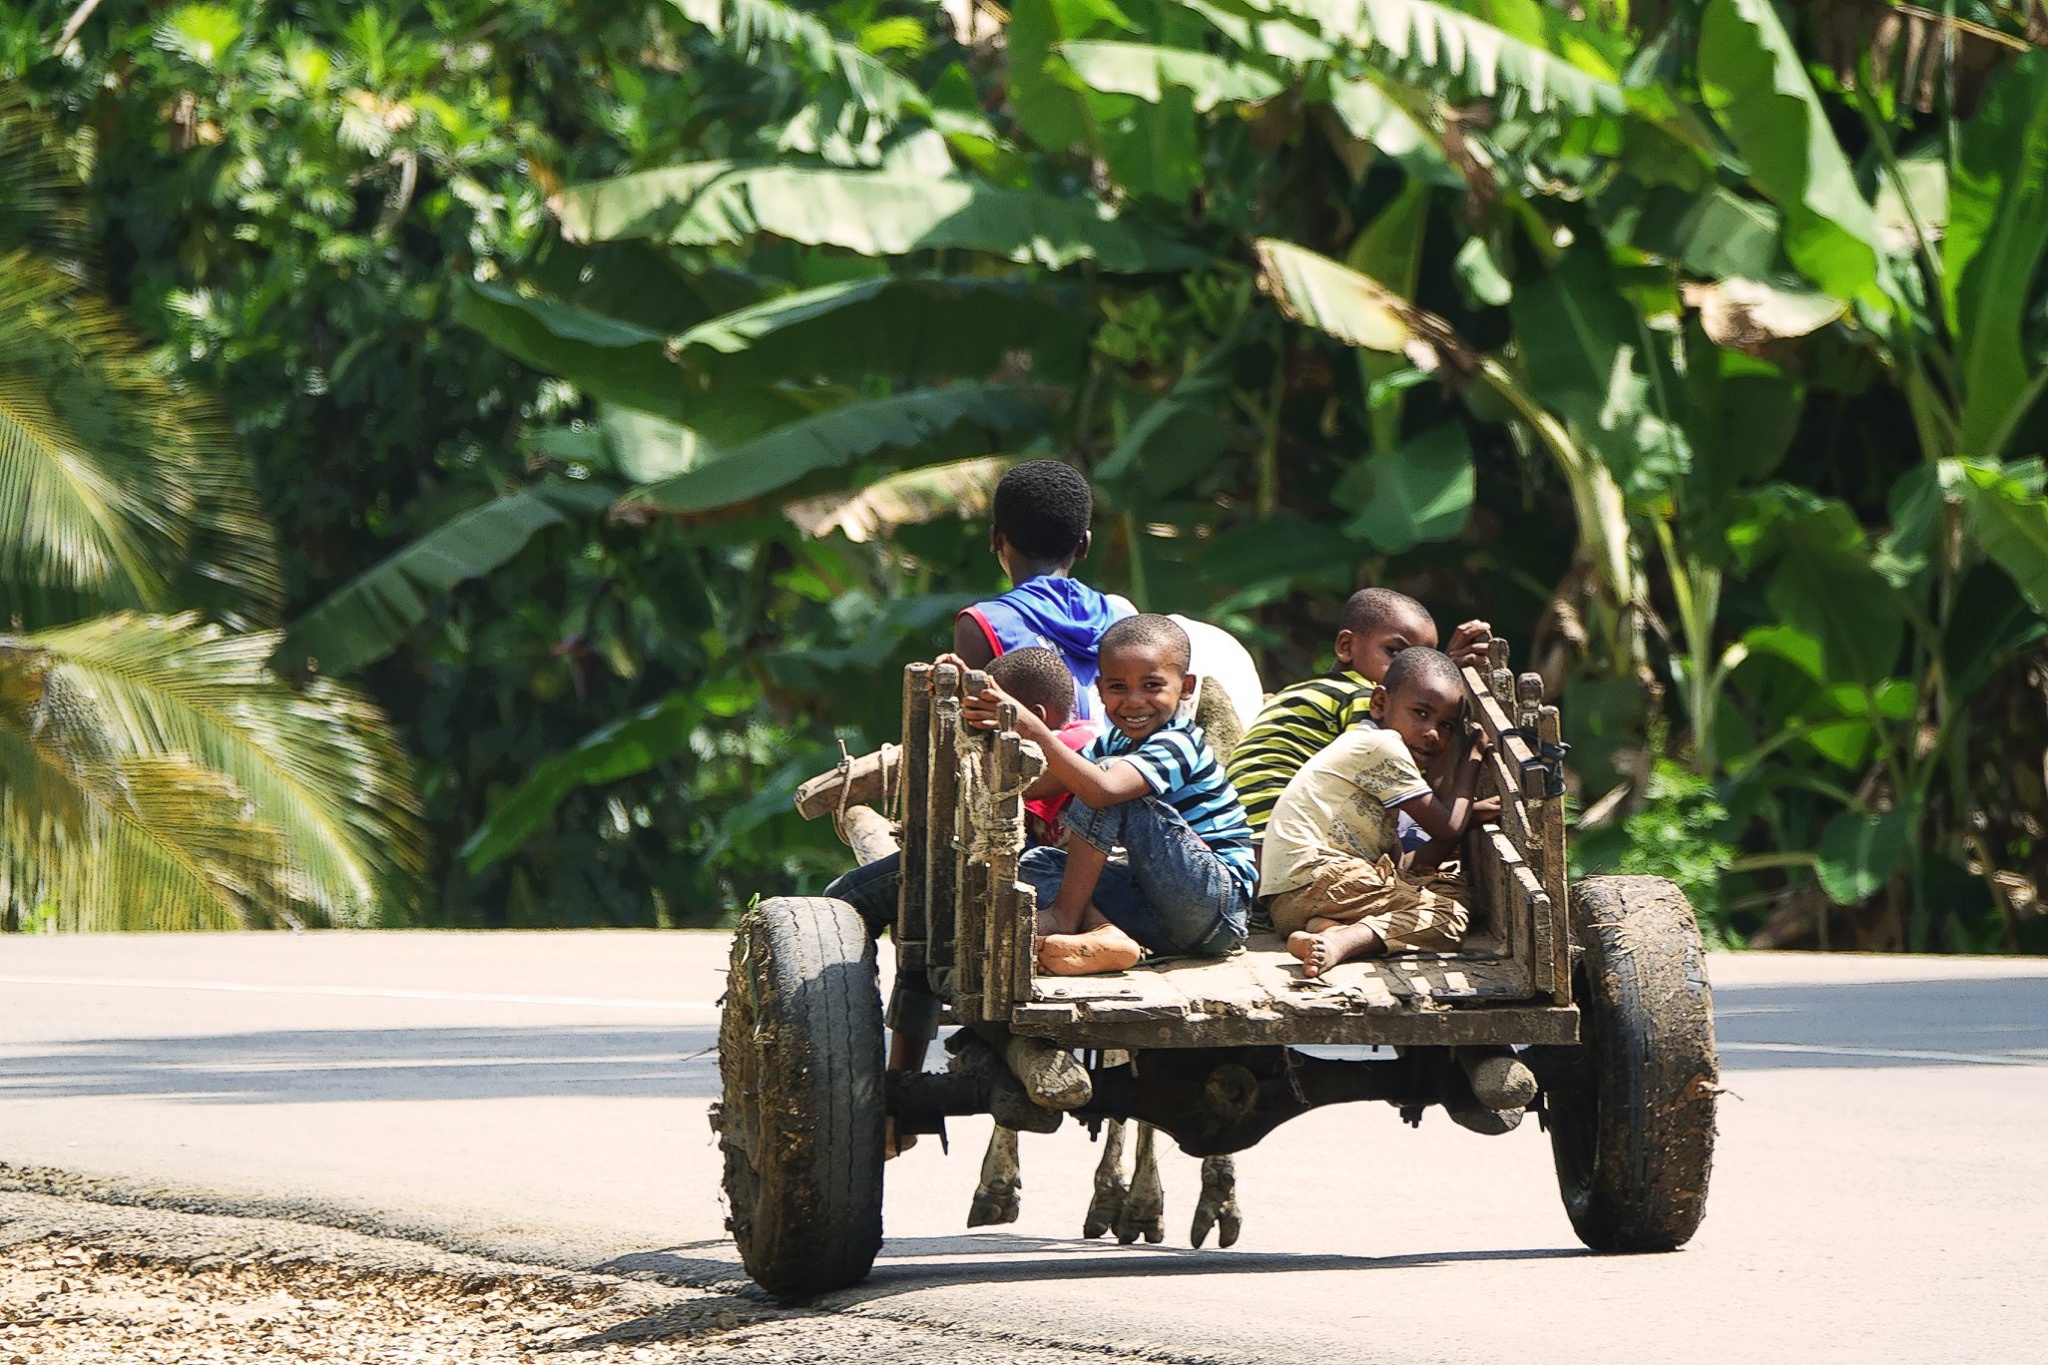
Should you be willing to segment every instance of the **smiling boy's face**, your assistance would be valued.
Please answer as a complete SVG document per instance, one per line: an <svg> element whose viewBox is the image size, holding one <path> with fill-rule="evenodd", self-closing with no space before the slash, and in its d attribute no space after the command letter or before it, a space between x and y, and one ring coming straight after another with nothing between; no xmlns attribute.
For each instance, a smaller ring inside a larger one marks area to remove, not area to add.
<svg viewBox="0 0 2048 1365"><path fill-rule="evenodd" d="M1134 740L1142 740L1172 719L1193 680L1178 652L1159 644L1135 643L1102 651L1098 661L1099 672L1096 685L1108 719L1119 730Z"/></svg>
<svg viewBox="0 0 2048 1365"><path fill-rule="evenodd" d="M1464 704L1463 689L1444 679L1412 676L1396 691L1376 687L1370 706L1372 716L1382 727L1398 734L1421 766L1427 766L1451 745L1457 733Z"/></svg>
<svg viewBox="0 0 2048 1365"><path fill-rule="evenodd" d="M1410 646L1438 647L1438 633L1433 620L1424 612L1410 608L1392 612L1374 626L1363 631L1341 630L1336 639L1335 653L1338 664L1377 684L1383 678L1395 654Z"/></svg>

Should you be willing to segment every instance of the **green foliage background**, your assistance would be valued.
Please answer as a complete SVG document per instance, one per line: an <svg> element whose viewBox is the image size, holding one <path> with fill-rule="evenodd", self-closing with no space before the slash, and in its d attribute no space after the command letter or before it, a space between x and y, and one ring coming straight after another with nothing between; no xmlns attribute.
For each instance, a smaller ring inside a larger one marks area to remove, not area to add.
<svg viewBox="0 0 2048 1365"><path fill-rule="evenodd" d="M971 510L994 456L1058 453L1088 468L1102 502L1092 580L1237 630L1279 682L1322 667L1342 595L1368 581L1415 591L1447 623L1484 615L1561 691L1587 814L1582 863L1680 874L1724 942L2041 949L2048 528L2041 473L2048 324L2037 268L2048 234L2048 64L2004 11L1968 5L1969 39L1914 48L1949 69L1873 68L1854 16L1727 0L1589 17L1525 0L1024 0L1010 10L767 0L105 4L60 48L71 5L38 1L0 16L0 67L67 136L110 288L187 379L221 395L277 523L292 630L280 666L356 676L392 713L416 759L438 870L421 916L448 924L710 923L758 892L820 885L843 855L787 809L795 782L891 729L894 668L942 641L953 608L997 583ZM800 531L854 490L880 534Z"/></svg>

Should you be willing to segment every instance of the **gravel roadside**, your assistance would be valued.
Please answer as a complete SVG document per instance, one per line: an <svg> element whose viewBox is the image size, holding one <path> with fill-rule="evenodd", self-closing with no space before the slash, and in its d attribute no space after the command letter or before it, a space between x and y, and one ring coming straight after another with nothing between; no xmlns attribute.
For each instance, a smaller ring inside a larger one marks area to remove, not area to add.
<svg viewBox="0 0 2048 1365"><path fill-rule="evenodd" d="M477 1363L563 1361L594 1365L647 1361L732 1362L845 1362L849 1365L1069 1365L1160 1358L1077 1350L839 1312L780 1307L761 1298L475 1257L412 1242L281 1220L190 1213L35 1192L0 1187L0 1365L137 1365L304 1361Z"/></svg>

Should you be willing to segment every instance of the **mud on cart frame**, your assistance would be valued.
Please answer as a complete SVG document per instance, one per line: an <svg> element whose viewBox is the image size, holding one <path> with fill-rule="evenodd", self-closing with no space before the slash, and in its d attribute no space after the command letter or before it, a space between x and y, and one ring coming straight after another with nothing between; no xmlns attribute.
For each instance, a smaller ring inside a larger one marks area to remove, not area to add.
<svg viewBox="0 0 2048 1365"><path fill-rule="evenodd" d="M1598 1252L1673 1250L1690 1238L1704 1212L1719 1089L1710 994L1695 916L1679 889L1663 877L1590 877L1566 886L1566 818L1559 720L1536 674L1514 675L1497 640L1487 669L1464 668L1469 724L1492 741L1481 793L1502 796L1500 818L1469 830L1463 852L1472 923L1458 951L1349 961L1311 981L1274 935L1256 935L1232 958L1163 962L1096 977L1045 976L1033 972L1034 892L1015 875L1025 839L1022 794L1045 762L1005 710L994 733L966 726L961 699L985 686L985 674L916 663L903 676L904 743L844 764L798 791L805 815L830 815L862 863L901 849L903 876L894 936L899 968L923 967L954 1025L948 1071L886 1074L875 945L853 907L824 898L763 900L743 917L735 936L719 1043L723 1096L715 1109L733 1232L749 1274L774 1295L799 1298L860 1283L881 1246L885 1118L902 1133L939 1132L950 1115L991 1114L1005 1127L1050 1132L1065 1120L1139 1119L1169 1134L1191 1156L1239 1152L1307 1109L1358 1100L1385 1101L1416 1127L1431 1106L1479 1132L1508 1132L1531 1110L1549 1132L1562 1199L1577 1237ZM1035 1094L1029 1058L1078 1052L1086 1099ZM1335 1061L1295 1050L1310 1045L1390 1046L1393 1057Z"/></svg>

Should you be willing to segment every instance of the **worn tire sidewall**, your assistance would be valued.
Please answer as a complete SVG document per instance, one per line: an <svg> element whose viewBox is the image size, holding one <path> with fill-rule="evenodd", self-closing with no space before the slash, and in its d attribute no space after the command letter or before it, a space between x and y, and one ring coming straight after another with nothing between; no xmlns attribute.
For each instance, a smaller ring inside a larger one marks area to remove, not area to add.
<svg viewBox="0 0 2048 1365"><path fill-rule="evenodd" d="M1718 1080L1711 991L1695 916L1679 888L1656 877L1592 877L1574 885L1571 900L1573 934L1580 951L1573 987L1582 1011L1582 1046L1552 1056L1546 1090L1561 1194L1576 1232L1589 1248L1614 1252L1669 1251L1689 1241L1703 1217L1715 1141Z"/></svg>
<svg viewBox="0 0 2048 1365"><path fill-rule="evenodd" d="M825 898L778 898L762 902L744 915L734 935L719 1045L725 1185L734 1237L751 1278L779 1298L807 1297L857 1284L866 1276L881 1245L884 1123L882 1010L874 944L853 907Z"/></svg>

